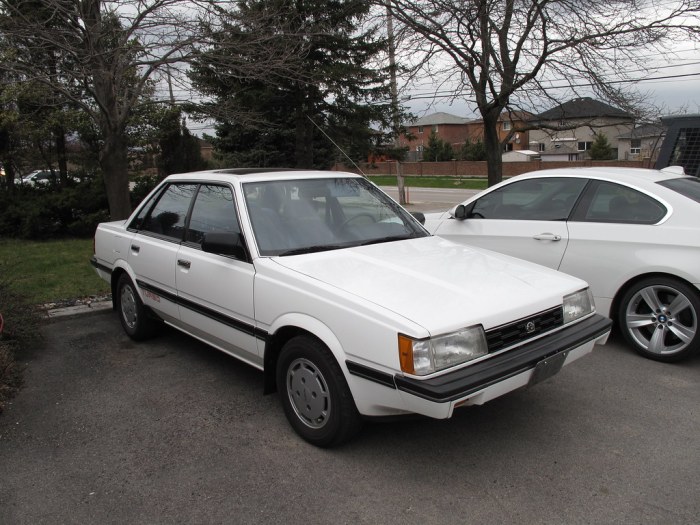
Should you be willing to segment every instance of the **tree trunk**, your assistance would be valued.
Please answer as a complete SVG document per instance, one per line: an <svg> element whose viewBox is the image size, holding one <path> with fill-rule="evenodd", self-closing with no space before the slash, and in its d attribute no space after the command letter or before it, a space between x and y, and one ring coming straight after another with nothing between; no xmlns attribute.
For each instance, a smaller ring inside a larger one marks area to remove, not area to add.
<svg viewBox="0 0 700 525"><path fill-rule="evenodd" d="M296 125L295 168L313 169L313 131L311 128L312 124L306 117L302 110L297 112Z"/></svg>
<svg viewBox="0 0 700 525"><path fill-rule="evenodd" d="M100 155L100 163L103 173L105 186L111 218L113 220L127 219L131 212L131 207L128 176L128 162L126 141L120 130L109 129L104 131L105 140Z"/></svg>
<svg viewBox="0 0 700 525"><path fill-rule="evenodd" d="M407 204L405 186L405 180L403 176L403 172L402 168L401 161L397 160L396 162L397 174L397 183L399 199L399 204L403 205Z"/></svg>
<svg viewBox="0 0 700 525"><path fill-rule="evenodd" d="M62 126L57 126L54 131L55 135L55 144L59 170L59 181L61 186L66 186L68 179L67 157L66 148L66 143L65 132Z"/></svg>
<svg viewBox="0 0 700 525"><path fill-rule="evenodd" d="M500 107L496 110L492 110L483 115L484 133L484 143L486 151L487 170L488 178L488 186L490 187L502 181L502 148L499 137L498 130L498 119L500 115Z"/></svg>

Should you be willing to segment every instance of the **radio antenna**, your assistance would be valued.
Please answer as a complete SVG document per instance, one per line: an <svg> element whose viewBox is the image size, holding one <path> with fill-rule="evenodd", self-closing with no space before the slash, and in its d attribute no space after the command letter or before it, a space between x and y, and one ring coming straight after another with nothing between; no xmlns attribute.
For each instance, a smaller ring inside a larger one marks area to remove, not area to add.
<svg viewBox="0 0 700 525"><path fill-rule="evenodd" d="M359 172L362 175L366 177L366 174L362 170L337 144L310 116L306 115L307 117L318 130L341 152Z"/></svg>

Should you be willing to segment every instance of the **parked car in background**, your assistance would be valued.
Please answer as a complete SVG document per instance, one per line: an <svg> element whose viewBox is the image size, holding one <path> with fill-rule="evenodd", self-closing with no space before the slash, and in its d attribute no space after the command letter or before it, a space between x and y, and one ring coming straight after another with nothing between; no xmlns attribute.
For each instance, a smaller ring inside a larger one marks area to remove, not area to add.
<svg viewBox="0 0 700 525"><path fill-rule="evenodd" d="M663 361L672 361L687 357L700 347L698 320L700 313L700 179L683 175L682 169L672 168L657 170L613 168L570 168L538 171L511 178L467 200L444 213L426 215L425 227L434 234L459 243L486 248L548 266L581 278L589 282L599 312L616 320L625 339L643 356Z"/></svg>
<svg viewBox="0 0 700 525"><path fill-rule="evenodd" d="M41 185L46 185L57 181L58 176L50 170L35 170L23 177L22 176L20 183L24 185L32 186Z"/></svg>
<svg viewBox="0 0 700 525"><path fill-rule="evenodd" d="M244 169L211 171L168 176L126 220L101 224L96 231L93 264L99 275L111 284L113 300L125 333L137 340L150 335L158 319L264 371L265 392L279 391L284 411L295 432L316 446L331 446L349 439L359 428L363 416L387 416L414 413L436 418L450 418L457 407L483 403L520 387L542 381L607 339L611 321L596 313L587 285L582 280L504 255L456 244L430 235L415 218L363 177L337 172Z"/></svg>

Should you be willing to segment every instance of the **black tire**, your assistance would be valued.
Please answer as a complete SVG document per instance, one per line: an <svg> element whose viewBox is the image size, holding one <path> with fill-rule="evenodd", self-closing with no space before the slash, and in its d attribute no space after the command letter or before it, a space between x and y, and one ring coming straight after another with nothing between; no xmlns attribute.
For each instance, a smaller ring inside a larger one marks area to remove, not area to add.
<svg viewBox="0 0 700 525"><path fill-rule="evenodd" d="M278 389L285 414L290 424L301 437L310 443L320 447L337 446L349 440L358 432L362 425L362 421L340 367L331 353L320 341L308 336L296 336L287 342L282 349L277 363L276 376Z"/></svg>
<svg viewBox="0 0 700 525"><path fill-rule="evenodd" d="M122 327L128 336L134 340L144 340L154 335L156 331L157 327L156 321L150 317L140 298L136 289L132 281L128 275L125 273L120 276L117 284L116 295L116 306Z"/></svg>
<svg viewBox="0 0 700 525"><path fill-rule="evenodd" d="M618 320L623 337L642 356L659 361L670 362L684 359L697 352L700 345L700 331L698 322L700 317L700 294L696 289L677 279L666 277L652 277L639 282L627 290L621 299L618 311Z"/></svg>

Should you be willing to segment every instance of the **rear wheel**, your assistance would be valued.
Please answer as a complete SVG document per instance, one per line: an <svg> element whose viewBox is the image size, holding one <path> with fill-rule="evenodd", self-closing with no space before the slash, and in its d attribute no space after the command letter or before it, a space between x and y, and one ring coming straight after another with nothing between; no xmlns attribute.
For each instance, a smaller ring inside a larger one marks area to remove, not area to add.
<svg viewBox="0 0 700 525"><path fill-rule="evenodd" d="M698 325L698 319L700 312L700 294L690 286L676 279L663 277L645 279L637 283L625 293L620 303L618 316L623 336L641 355L655 360L668 362L683 359L697 351L700 344L700 331Z"/></svg>
<svg viewBox="0 0 700 525"><path fill-rule="evenodd" d="M141 300L130 277L125 273L120 276L117 285L117 291L116 295L117 309L123 329L132 339L137 340L146 339L154 334L157 326L155 320L149 317L148 313Z"/></svg>
<svg viewBox="0 0 700 525"><path fill-rule="evenodd" d="M338 445L352 438L360 429L362 422L341 369L331 353L320 341L308 336L297 336L288 341L283 348L279 357L277 367L277 384L285 414L292 427L303 438L316 446L325 447Z"/></svg>

